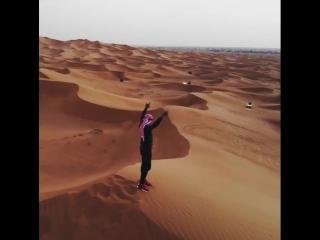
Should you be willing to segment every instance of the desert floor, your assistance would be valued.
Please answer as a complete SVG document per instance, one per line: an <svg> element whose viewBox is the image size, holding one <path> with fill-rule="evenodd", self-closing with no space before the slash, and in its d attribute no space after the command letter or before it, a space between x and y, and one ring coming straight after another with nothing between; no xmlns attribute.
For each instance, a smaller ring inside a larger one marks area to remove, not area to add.
<svg viewBox="0 0 320 240"><path fill-rule="evenodd" d="M40 37L39 42L39 220L39 239L44 240L213 240L257 240L280 239L280 55L202 53L139 49L124 45L107 44L85 40L61 41ZM154 132L154 145L152 167L147 179L154 184L148 193L138 191L136 187L140 174L139 131L138 126L141 112L147 102L151 102L150 112L156 118L169 109L169 114ZM251 101L253 109L246 108L246 104Z"/></svg>

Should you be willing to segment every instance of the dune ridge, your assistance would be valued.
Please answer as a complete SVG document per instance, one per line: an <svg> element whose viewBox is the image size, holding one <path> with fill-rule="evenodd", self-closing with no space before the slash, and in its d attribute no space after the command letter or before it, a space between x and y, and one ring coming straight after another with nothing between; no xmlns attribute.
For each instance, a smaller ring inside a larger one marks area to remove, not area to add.
<svg viewBox="0 0 320 240"><path fill-rule="evenodd" d="M280 239L280 136L281 124L280 117L281 101L280 56L274 55L204 53L198 52L181 52L157 49L140 49L125 45L109 44L84 39L61 41L39 36L39 239L44 240L97 240L101 239L126 240L168 239L173 240L197 240L220 239L251 240ZM150 112L156 118L169 109L169 114L154 132L154 139L152 169L147 179L154 185L147 194L135 188L140 176L139 136L138 127L140 115L146 102L151 102ZM252 109L245 108L249 100L254 104Z"/></svg>

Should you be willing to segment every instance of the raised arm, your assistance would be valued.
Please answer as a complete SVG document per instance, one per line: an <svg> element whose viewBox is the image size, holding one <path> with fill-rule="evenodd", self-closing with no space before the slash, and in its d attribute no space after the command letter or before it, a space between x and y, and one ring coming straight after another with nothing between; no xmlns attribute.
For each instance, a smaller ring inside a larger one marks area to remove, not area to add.
<svg viewBox="0 0 320 240"><path fill-rule="evenodd" d="M148 107L149 109L150 103L151 102L147 103L146 104L144 110L143 110L140 118L140 122L139 126L140 126L143 120L145 114L146 114Z"/></svg>
<svg viewBox="0 0 320 240"><path fill-rule="evenodd" d="M154 128L158 127L161 122L163 118L163 117L168 115L168 111L165 112L151 125L150 126L151 129L156 129Z"/></svg>
<svg viewBox="0 0 320 240"><path fill-rule="evenodd" d="M155 121L154 122L151 126L150 124L150 127L152 129L154 129L158 127L162 120L163 116L161 116Z"/></svg>
<svg viewBox="0 0 320 240"><path fill-rule="evenodd" d="M144 110L143 110L140 118L140 122L142 122L143 119L145 114L146 114L147 110L147 107L145 107Z"/></svg>

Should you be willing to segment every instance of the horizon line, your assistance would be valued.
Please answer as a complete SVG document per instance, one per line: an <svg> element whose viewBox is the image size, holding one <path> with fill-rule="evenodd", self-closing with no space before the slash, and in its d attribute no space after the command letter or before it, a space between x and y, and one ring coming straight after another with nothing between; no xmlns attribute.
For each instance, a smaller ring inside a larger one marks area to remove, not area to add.
<svg viewBox="0 0 320 240"><path fill-rule="evenodd" d="M280 48L275 48L257 47L227 47L201 46L170 46L152 45L147 45L137 44L139 45L134 44L118 43L104 42L100 40L92 40L79 38L77 39L61 40L49 37L39 35L39 37L47 38L60 41L72 41L83 40L94 41L98 41L105 44L127 45L129 46L136 47L153 47L172 48L217 48L222 49L220 48L241 49L261 49L276 50L280 51L282 49Z"/></svg>
<svg viewBox="0 0 320 240"><path fill-rule="evenodd" d="M167 47L174 48L172 47L181 48L227 48L244 49L266 49L279 50L280 52L281 48L277 48L255 47L225 47L209 46L164 46L148 45L133 45L125 44L127 45L135 47Z"/></svg>

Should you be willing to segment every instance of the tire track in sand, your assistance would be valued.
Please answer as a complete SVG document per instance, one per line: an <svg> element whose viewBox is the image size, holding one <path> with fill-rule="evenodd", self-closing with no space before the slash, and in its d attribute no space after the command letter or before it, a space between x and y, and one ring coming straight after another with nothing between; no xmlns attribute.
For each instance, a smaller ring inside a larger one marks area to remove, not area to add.
<svg viewBox="0 0 320 240"><path fill-rule="evenodd" d="M195 124L183 126L182 130L187 134L220 144L225 148L226 146L232 148L227 150L229 152L238 156L263 165L267 164L272 169L280 169L280 161L276 159L280 154L280 146L279 150L274 148L272 145L280 143L281 142L264 134L248 129L244 127L240 126L221 120L219 121L226 123L228 127L221 129L215 128L206 124L199 119L194 119ZM258 158L253 158L248 156L247 152L251 152L258 156ZM200 117L199 113L189 113L194 117ZM207 135L207 130L211 131L214 134ZM250 133L250 136L247 134Z"/></svg>

